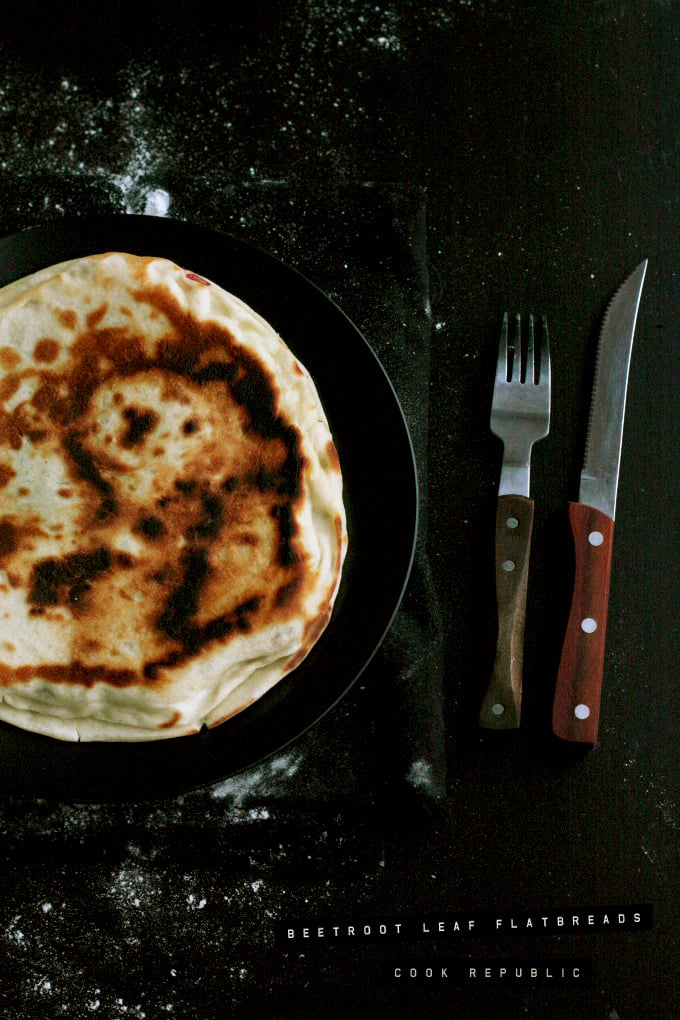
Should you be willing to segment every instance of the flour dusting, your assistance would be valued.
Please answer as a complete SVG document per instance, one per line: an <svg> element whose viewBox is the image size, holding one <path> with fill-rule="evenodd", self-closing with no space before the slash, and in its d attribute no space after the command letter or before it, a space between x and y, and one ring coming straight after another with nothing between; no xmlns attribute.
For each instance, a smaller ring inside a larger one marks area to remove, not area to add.
<svg viewBox="0 0 680 1020"><path fill-rule="evenodd" d="M232 777L212 788L211 795L214 800L227 800L233 808L242 808L248 800L270 796L279 796L285 792L287 780L295 776L300 767L302 756L300 752L290 752L278 756L259 767ZM269 818L269 811L265 808L256 808L249 810L246 817L252 821Z"/></svg>

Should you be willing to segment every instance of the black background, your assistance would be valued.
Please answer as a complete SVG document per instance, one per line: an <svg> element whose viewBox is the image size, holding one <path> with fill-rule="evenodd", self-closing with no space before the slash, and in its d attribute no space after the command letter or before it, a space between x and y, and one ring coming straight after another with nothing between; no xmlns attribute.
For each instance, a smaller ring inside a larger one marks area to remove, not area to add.
<svg viewBox="0 0 680 1020"><path fill-rule="evenodd" d="M261 776L199 796L109 809L20 800L7 790L0 819L3 853L0 943L4 1016L360 1016L445 1014L464 1017L672 1018L678 1015L678 517L678 296L680 11L670 0L594 0L589 4L477 0L430 4L309 0L277 5L258 0L231 15L171 1L147 11L120 4L17 5L4 13L0 47L0 173L3 233L71 211L77 195L88 205L142 213L151 185L178 196L183 218L209 223L220 187L242 206L223 225L287 258L336 296L383 355L390 353L371 296L361 293L361 252L378 249L382 213L419 198L426 213L430 349L426 543L442 616L447 784L444 800L407 805L390 787L383 755L352 747L343 736L381 708L380 685L369 677L300 749L290 749L262 788ZM615 539L604 694L598 746L584 755L557 746L549 733L552 690L569 598L570 559L565 501L576 497L596 341L605 305L618 285L643 257L650 258L632 362ZM365 914L553 907L634 902L653 905L652 931L460 943L459 955L588 957L594 965L588 988L395 989L381 980L381 947L281 949L269 934L279 919L361 907ZM501 452L487 427L500 316L505 308L547 314L552 338L553 408L550 436L534 449L532 470L536 515L528 604L523 729L507 737L480 733L475 719L494 653L490 536ZM338 245L324 229L368 182L380 199L365 199L356 230L345 220ZM324 760L328 784L314 786L314 756Z"/></svg>

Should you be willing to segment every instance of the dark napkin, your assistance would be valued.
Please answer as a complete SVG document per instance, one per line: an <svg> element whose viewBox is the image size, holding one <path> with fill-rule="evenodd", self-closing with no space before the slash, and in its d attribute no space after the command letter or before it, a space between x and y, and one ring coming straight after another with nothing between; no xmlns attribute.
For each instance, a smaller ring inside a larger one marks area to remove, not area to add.
<svg viewBox="0 0 680 1020"><path fill-rule="evenodd" d="M426 244L426 197L423 190L409 186L368 184L329 192L279 183L230 185L221 180L150 177L132 170L129 174L30 175L0 181L0 226L3 233L62 216L117 212L162 215L205 225L247 240L296 268L324 290L355 322L381 360L401 401L415 450L420 494L419 532L414 568L401 608L378 655L362 677L357 689L294 746L304 763L283 783L280 775L271 788L294 799L331 800L335 798L398 803L405 793L416 800L435 801L444 795L445 777L442 705L441 630L427 556L427 451L430 321Z"/></svg>

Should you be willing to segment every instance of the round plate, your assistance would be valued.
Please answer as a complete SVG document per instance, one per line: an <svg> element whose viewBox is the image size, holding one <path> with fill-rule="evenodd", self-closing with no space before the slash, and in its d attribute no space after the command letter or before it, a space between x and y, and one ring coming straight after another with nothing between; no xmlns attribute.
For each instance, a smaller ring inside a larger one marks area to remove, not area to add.
<svg viewBox="0 0 680 1020"><path fill-rule="evenodd" d="M111 250L167 258L210 279L247 302L272 324L314 378L327 415L342 465L350 545L331 623L305 661L252 706L218 727L195 735L141 743L71 743L37 735L0 722L0 777L4 792L74 801L133 800L167 796L217 782L279 751L317 721L345 694L370 661L386 633L400 603L413 560L417 519L417 480L411 440L394 388L369 345L342 311L311 282L266 253L228 235L191 224L159 218L127 215L55 221L0 239L0 286L60 261Z"/></svg>

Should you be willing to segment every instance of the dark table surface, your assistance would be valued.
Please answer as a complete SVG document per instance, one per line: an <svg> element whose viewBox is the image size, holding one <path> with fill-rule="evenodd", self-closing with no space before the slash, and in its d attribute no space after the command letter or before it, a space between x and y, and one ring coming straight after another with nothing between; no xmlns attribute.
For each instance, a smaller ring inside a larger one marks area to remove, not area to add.
<svg viewBox="0 0 680 1020"><path fill-rule="evenodd" d="M83 803L5 784L0 810L0 1000L3 1017L447 1016L667 1020L679 1016L678 969L680 783L677 643L680 541L676 483L680 445L676 392L680 371L678 261L680 229L680 10L669 0L594 0L590 4L472 0L438 3L300 0L284 5L252 0L237 14L216 16L212 6L59 3L18 5L3 13L0 37L0 226L2 234L73 215L143 214L198 223L251 241L305 274L341 305L379 355L394 383L413 433L423 500L416 567L396 631L340 704L297 741L240 774L158 799ZM619 492L599 741L588 753L562 747L551 735L550 714L572 571L566 504L576 497L598 332L607 300L642 257L650 259L633 354ZM503 736L479 730L476 718L493 660L495 629L492 532L501 449L487 429L498 332L504 309L547 315L552 341L553 407L550 436L533 450L532 485L536 514L528 597L522 727ZM364 919L404 925L486 915L504 918L501 928L449 938L308 942L280 939L280 924ZM456 967L470 960L524 965L564 958L590 961L590 982L473 983L455 978ZM652 925L634 930L588 930L587 915L612 905L630 914L637 904L651 909ZM386 964L451 966L452 980L389 981ZM510 918L549 916L580 917L580 927L512 931Z"/></svg>

